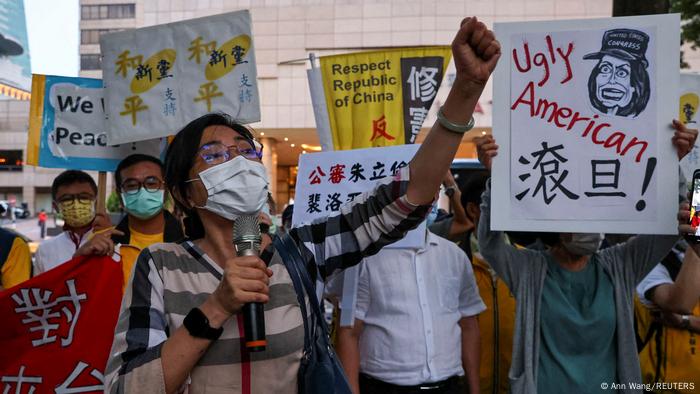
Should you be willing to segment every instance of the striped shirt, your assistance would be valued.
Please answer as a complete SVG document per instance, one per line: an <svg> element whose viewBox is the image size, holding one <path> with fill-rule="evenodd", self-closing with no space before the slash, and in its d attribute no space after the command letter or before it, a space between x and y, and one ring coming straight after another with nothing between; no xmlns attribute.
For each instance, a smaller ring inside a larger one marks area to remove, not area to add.
<svg viewBox="0 0 700 394"><path fill-rule="evenodd" d="M179 327L190 310L202 304L218 285L224 271L191 241L153 245L139 255L124 297L106 372L106 391L113 393L165 393L161 356L162 343ZM265 351L256 353L242 352L242 317L237 315L225 322L222 336L211 344L190 374L190 380L181 390L190 393L241 393L248 385L251 393L295 393L297 389L297 374L303 347L303 320L291 279L278 253L271 246L260 255L273 272L270 282L270 300L265 306L265 324L268 344ZM363 257L377 253L382 247L400 239L423 220L431 206L417 206L408 202L405 195L408 186L409 168L405 167L393 178L387 178L371 192L363 194L342 208L339 214L295 228L290 232L313 275L323 280L343 269L359 263Z"/></svg>

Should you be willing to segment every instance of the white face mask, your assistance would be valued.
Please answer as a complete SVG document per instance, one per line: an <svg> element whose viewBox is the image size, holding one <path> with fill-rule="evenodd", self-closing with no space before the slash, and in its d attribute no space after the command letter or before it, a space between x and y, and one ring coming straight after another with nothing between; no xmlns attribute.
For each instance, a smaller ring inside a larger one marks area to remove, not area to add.
<svg viewBox="0 0 700 394"><path fill-rule="evenodd" d="M205 206L196 206L196 208L205 209L231 221L235 221L238 217L257 214L267 202L268 196L268 178L264 167L261 163L247 159L242 156L238 156L228 161L207 169L199 173L199 179L191 179L186 182L201 181L206 189L208 196Z"/></svg>
<svg viewBox="0 0 700 394"><path fill-rule="evenodd" d="M591 255L597 252L603 240L603 235L599 233L573 233L571 241L562 243L564 247L572 254L583 256L586 255Z"/></svg>

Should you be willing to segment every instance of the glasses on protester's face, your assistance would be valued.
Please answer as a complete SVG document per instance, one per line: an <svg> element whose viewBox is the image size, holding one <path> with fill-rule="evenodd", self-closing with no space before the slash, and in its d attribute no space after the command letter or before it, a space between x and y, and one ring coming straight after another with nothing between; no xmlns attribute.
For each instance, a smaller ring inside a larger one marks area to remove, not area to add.
<svg viewBox="0 0 700 394"><path fill-rule="evenodd" d="M206 164L211 165L221 164L230 160L237 156L242 156L247 159L259 161L262 157L263 146L259 142L240 137L236 141L233 145L226 145L220 142L213 142L205 144L199 148L198 153Z"/></svg>
<svg viewBox="0 0 700 394"><path fill-rule="evenodd" d="M147 191L150 192L155 192L161 189L164 183L161 179L157 178L158 177L149 176L142 182L132 178L126 180L122 183L121 188L124 193L129 194L137 194L142 187Z"/></svg>
<svg viewBox="0 0 700 394"><path fill-rule="evenodd" d="M57 198L56 202L60 205L68 206L72 206L76 201L83 204L94 202L95 198L92 194L81 193L79 194L66 194L61 196Z"/></svg>

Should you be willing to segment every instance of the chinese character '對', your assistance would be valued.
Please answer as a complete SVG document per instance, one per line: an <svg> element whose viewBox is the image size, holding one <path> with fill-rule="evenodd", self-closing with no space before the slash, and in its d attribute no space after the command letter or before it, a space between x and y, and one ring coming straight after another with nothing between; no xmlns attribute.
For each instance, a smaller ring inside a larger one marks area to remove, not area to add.
<svg viewBox="0 0 700 394"><path fill-rule="evenodd" d="M216 45L216 41L212 41L207 43L202 43L202 36L198 37L190 43L191 46L187 49L190 53L188 60L194 59L198 65L201 63L201 54L208 54L215 50Z"/></svg>
<svg viewBox="0 0 700 394"><path fill-rule="evenodd" d="M139 96L132 96L125 99L124 104L124 111L119 112L121 116L131 115L132 119L132 125L135 126L137 122L137 112L144 111L149 108L143 101Z"/></svg>
<svg viewBox="0 0 700 394"><path fill-rule="evenodd" d="M372 120L372 127L373 133L370 139L371 142L380 137L384 137L388 140L394 140L395 138L388 133L386 129L387 127L387 123L384 114L378 120Z"/></svg>
<svg viewBox="0 0 700 394"><path fill-rule="evenodd" d="M66 338L61 338L61 346L66 347L72 343L74 329L79 317L81 309L80 303L88 298L85 294L78 294L75 287L75 279L65 281L69 291L68 295L58 297L51 302L52 291L35 288L27 289L21 289L19 293L12 294L12 298L18 306L13 310L17 313L26 313L26 317L22 320L22 324L35 324L29 327L30 332L42 331L42 338L32 339L32 346L38 346L55 342L57 337L54 331L59 328L58 320L63 314L70 327ZM64 303L68 305L61 305L60 312L51 310L57 306Z"/></svg>
<svg viewBox="0 0 700 394"><path fill-rule="evenodd" d="M195 102L204 101L206 102L208 112L211 112L211 105L214 98L223 96L223 93L219 89L217 85L213 82L208 82L200 86L199 92L199 96L193 99Z"/></svg>
<svg viewBox="0 0 700 394"><path fill-rule="evenodd" d="M311 180L310 184L320 184L321 182L321 177L326 175L320 167L321 166L317 166L315 170L312 171L308 178L309 179Z"/></svg>
<svg viewBox="0 0 700 394"><path fill-rule="evenodd" d="M439 70L435 67L421 67L419 71L415 66L412 67L407 81L410 86L411 98L412 101L419 100L423 102L428 102L434 98L437 92L437 82L436 77Z"/></svg>
<svg viewBox="0 0 700 394"><path fill-rule="evenodd" d="M558 189L570 199L575 200L579 198L579 196L567 189L563 183L569 173L567 169L559 173L559 164L569 161L557 152L565 147L561 144L550 148L546 142L541 142L542 150L536 151L531 154L536 160L532 168L533 170L539 168L540 172L538 182L531 197L535 197L541 189L545 204L549 205L557 195L556 193L549 195L557 189ZM530 191L530 187L515 196L519 201ZM527 173L519 175L519 179L523 182L527 180L532 174ZM520 156L519 162L524 165L529 165L531 162L523 156ZM547 161L542 161L548 154L554 157ZM548 180L552 182L551 187L548 187ZM559 175L558 179L553 175Z"/></svg>
<svg viewBox="0 0 700 394"><path fill-rule="evenodd" d="M126 50L119 55L115 64L116 67L115 74L120 74L125 79L128 68L136 69L142 62L143 57L140 54L129 58L130 51Z"/></svg>

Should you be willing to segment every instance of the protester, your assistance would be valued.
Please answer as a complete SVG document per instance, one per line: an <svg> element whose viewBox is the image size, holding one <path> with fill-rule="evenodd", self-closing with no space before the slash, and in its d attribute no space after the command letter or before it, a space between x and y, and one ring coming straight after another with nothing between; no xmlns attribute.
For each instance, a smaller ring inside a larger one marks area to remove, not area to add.
<svg viewBox="0 0 700 394"><path fill-rule="evenodd" d="M14 286L30 278L31 274L31 256L29 248L26 241L17 234L4 228L0 228L0 291ZM0 206L0 217L4 212L4 207Z"/></svg>
<svg viewBox="0 0 700 394"><path fill-rule="evenodd" d="M637 303L635 310L637 318L637 336L642 374L645 383L668 382L681 382L694 385L696 391L700 386L700 358L698 354L700 344L697 339L700 329L700 262L700 244L692 243L688 246L683 243L676 246L644 279L637 287L637 294L641 303ZM680 393L688 390L681 387L656 392L669 392Z"/></svg>
<svg viewBox="0 0 700 394"><path fill-rule="evenodd" d="M360 265L354 326L338 328L337 352L355 394L380 393L384 394L424 392L452 394L479 391L479 367L480 337L477 316L487 308L479 296L470 263L463 251L452 242L426 231L426 244L422 249L387 248L368 258Z"/></svg>
<svg viewBox="0 0 700 394"><path fill-rule="evenodd" d="M217 391L241 392L244 385L250 392L268 393L296 392L303 340L303 321L290 278L277 250L262 251L262 260L254 256L236 257L231 230L234 220L242 215L256 215L267 200L267 177L260 161L262 150L255 146L250 131L221 115L211 114L192 121L176 135L168 149L165 180L176 202L187 213L186 232L190 240L177 244L167 243L149 247L141 253L125 295L106 374L106 390L113 392L175 392L186 386L194 392ZM452 45L458 75L441 110L443 118L437 122L410 164L372 192L343 207L341 213L310 225L296 228L289 232L314 277L324 279L399 239L422 221L456 152L478 99L500 55L500 47L492 32L474 18L466 18ZM249 302L266 302L267 350L251 356L241 348L242 305Z"/></svg>
<svg viewBox="0 0 700 394"><path fill-rule="evenodd" d="M44 209L41 209L40 213L38 215L38 224L40 228L40 237L42 240L45 239L46 231L46 227L47 215Z"/></svg>
<svg viewBox="0 0 700 394"><path fill-rule="evenodd" d="M450 206L453 212L453 215L443 218L437 217L435 221L430 226L430 231L439 236L450 240L457 241L464 236L465 233L474 229L474 223L470 221L461 202L462 194L451 172L449 170L444 177L442 183L445 195L449 198Z"/></svg>
<svg viewBox="0 0 700 394"><path fill-rule="evenodd" d="M95 235L91 240L77 251L76 255L111 255L117 244L122 264L122 269L124 276L124 284L128 283L136 258L142 249L157 243L178 241L185 238L179 221L171 214L163 208L166 195L163 177L163 163L158 159L149 155L139 154L133 154L122 160L118 165L115 171L115 182L121 205L127 214L116 227L115 231Z"/></svg>
<svg viewBox="0 0 700 394"><path fill-rule="evenodd" d="M483 196L478 232L478 241L481 252L516 297L517 309L512 362L509 374L511 393L549 392L562 387L571 392L588 392L606 382L642 382L635 342L633 324L634 288L671 248L678 236L639 235L622 244L598 251L602 238L601 234L555 234L555 241L548 251L518 249L506 243L502 233L490 229L491 190L488 184ZM673 121L676 131L672 140L680 159L691 150L697 137L697 130L688 130L679 122ZM491 169L491 159L498 153L498 147L491 136L475 139L480 160L487 169ZM679 213L679 229L690 231L688 206L684 205ZM637 392L632 386L622 387L622 392Z"/></svg>
<svg viewBox="0 0 700 394"><path fill-rule="evenodd" d="M58 175L53 182L51 190L54 209L62 215L64 222L64 231L56 237L43 241L39 246L35 254L34 267L34 275L40 274L72 259L76 251L88 240L95 230L107 229L111 224L106 214L95 212L95 202L97 194L97 186L92 177L83 171L73 170L67 170Z"/></svg>

